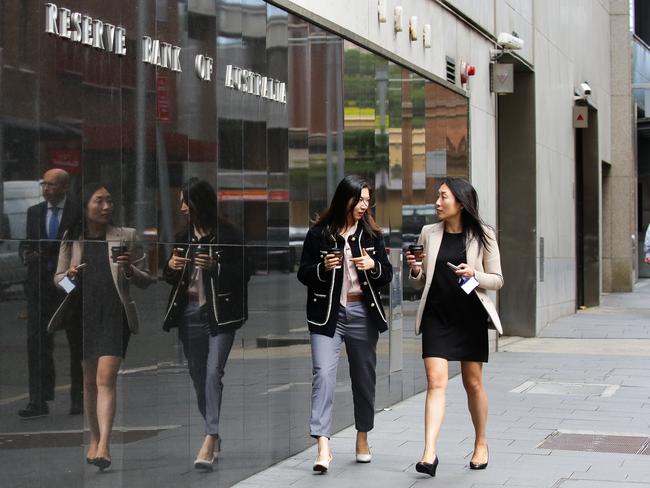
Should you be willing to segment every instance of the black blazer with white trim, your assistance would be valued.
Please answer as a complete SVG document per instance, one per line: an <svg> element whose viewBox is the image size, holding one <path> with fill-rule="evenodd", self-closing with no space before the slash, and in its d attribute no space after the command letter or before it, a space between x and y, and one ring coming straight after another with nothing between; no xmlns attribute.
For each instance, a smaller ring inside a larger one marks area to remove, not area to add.
<svg viewBox="0 0 650 488"><path fill-rule="evenodd" d="M233 226L220 223L220 244L217 246L215 236L211 235L198 240L189 238L189 232L182 232L176 236L175 241L180 244L188 244L184 257L191 257L191 245L206 244L210 253L218 262L213 271L203 271L203 285L206 298L206 302L201 311L209 325L210 335L215 336L222 332L234 331L241 327L248 318L248 294L247 287L251 272L244 257L244 251L239 233ZM182 271L175 271L170 268L167 260L162 277L172 286L163 323L163 330L167 331L180 325L188 302L187 291L190 284L190 266L185 266Z"/></svg>
<svg viewBox="0 0 650 488"><path fill-rule="evenodd" d="M309 230L304 241L298 277L299 281L308 287L307 306L307 315L308 327L311 332L334 337L340 304L340 297L343 281L343 269L325 270L323 257L327 250L336 247L343 249L345 243L342 236L331 237L324 233L324 225L316 225ZM376 237L363 231L363 225L358 225L355 233L347 238L354 257L361 257L363 247L376 263L374 270L364 271L357 270L359 280L372 324L381 332L387 330L388 320L381 302L381 295L379 288L391 282L393 274L393 269L386 253L383 237Z"/></svg>

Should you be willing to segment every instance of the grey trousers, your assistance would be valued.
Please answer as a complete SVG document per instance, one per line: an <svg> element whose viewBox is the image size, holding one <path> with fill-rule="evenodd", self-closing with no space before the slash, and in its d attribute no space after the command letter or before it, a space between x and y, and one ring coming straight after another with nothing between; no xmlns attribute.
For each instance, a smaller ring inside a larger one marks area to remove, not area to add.
<svg viewBox="0 0 650 488"><path fill-rule="evenodd" d="M313 369L310 433L313 438L331 436L333 407L337 377L337 369L341 345L344 341L348 359L353 397L355 426L358 431L365 432L372 430L374 423L374 410L376 375L376 347L378 339L378 330L369 322L365 304L361 302L352 302L346 307L340 307L335 335L331 338L326 335L311 333L311 345Z"/></svg>
<svg viewBox="0 0 650 488"><path fill-rule="evenodd" d="M185 312L184 321L179 330L179 334L195 391L199 410L205 420L205 435L219 436L219 420L222 400L223 384L222 380L227 360L234 341L235 331L222 333L215 336L210 336L207 323L201 320L199 308L190 304Z"/></svg>

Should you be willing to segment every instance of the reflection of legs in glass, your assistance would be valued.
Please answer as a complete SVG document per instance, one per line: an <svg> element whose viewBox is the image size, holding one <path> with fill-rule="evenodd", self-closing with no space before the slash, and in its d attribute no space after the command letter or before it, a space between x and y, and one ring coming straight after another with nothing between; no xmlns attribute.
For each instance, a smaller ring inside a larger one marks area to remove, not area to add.
<svg viewBox="0 0 650 488"><path fill-rule="evenodd" d="M488 451L487 444L486 429L488 410L488 399L482 381L482 363L478 362L464 361L461 364L461 368L463 383L468 399L468 405L475 431L475 436L474 451L470 463L470 469L486 469L488 462Z"/></svg>
<svg viewBox="0 0 650 488"><path fill-rule="evenodd" d="M85 396L84 394L86 412L90 431L90 439L87 457L102 470L106 469L111 463L110 446L110 439L116 407L116 388L117 374L123 358L115 356L102 356L96 360L84 360L84 364Z"/></svg>
<svg viewBox="0 0 650 488"><path fill-rule="evenodd" d="M179 337L182 343L185 357L188 362L188 369L195 391L199 410L204 419L206 415L206 402L205 393L207 360L209 352L209 336L205 329L201 326L188 326L184 325L179 328Z"/></svg>
<svg viewBox="0 0 650 488"><path fill-rule="evenodd" d="M83 413L83 384L82 359L82 354L83 348L81 331L69 326L66 330L66 334L69 346L70 360L70 379L71 383L70 398L71 402L69 411L70 415L77 415Z"/></svg>
<svg viewBox="0 0 650 488"><path fill-rule="evenodd" d="M97 392L96 375L97 377L97 359L91 359L82 361L83 374L84 380L84 403L85 417L87 421L90 434L88 449L86 456L87 461L91 463L97 455L97 448L100 435L96 412Z"/></svg>
<svg viewBox="0 0 650 488"><path fill-rule="evenodd" d="M437 464L436 445L437 440L445 413L446 392L448 380L448 361L442 358L426 357L424 361L427 379L427 391L425 405L425 446L421 461L423 464L430 466Z"/></svg>
<svg viewBox="0 0 650 488"><path fill-rule="evenodd" d="M206 436L202 446L197 455L197 461L207 461L214 462L220 449L219 426L219 420L222 400L223 386L222 380L227 360L234 341L235 332L231 331L209 337L209 349L207 359L205 378L205 406Z"/></svg>

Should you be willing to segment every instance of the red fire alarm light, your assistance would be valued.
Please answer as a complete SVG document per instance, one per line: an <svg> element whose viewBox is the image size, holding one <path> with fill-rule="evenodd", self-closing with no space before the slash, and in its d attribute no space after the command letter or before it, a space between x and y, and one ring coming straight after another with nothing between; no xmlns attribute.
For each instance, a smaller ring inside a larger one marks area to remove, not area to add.
<svg viewBox="0 0 650 488"><path fill-rule="evenodd" d="M469 64L465 62L462 62L461 66L460 75L460 80L462 85L465 85L468 81L470 76L474 76L476 71L475 66Z"/></svg>

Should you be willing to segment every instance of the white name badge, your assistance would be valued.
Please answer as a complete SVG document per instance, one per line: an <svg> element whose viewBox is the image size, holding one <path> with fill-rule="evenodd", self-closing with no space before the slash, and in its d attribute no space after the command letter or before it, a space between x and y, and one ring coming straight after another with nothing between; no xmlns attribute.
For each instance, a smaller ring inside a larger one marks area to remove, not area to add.
<svg viewBox="0 0 650 488"><path fill-rule="evenodd" d="M466 294L470 294L475 288L479 286L479 283L477 279L473 276L462 282L461 287Z"/></svg>
<svg viewBox="0 0 650 488"><path fill-rule="evenodd" d="M68 294L72 292L76 287L75 283L71 280L70 280L68 276L65 276L64 278L59 281L59 284Z"/></svg>

